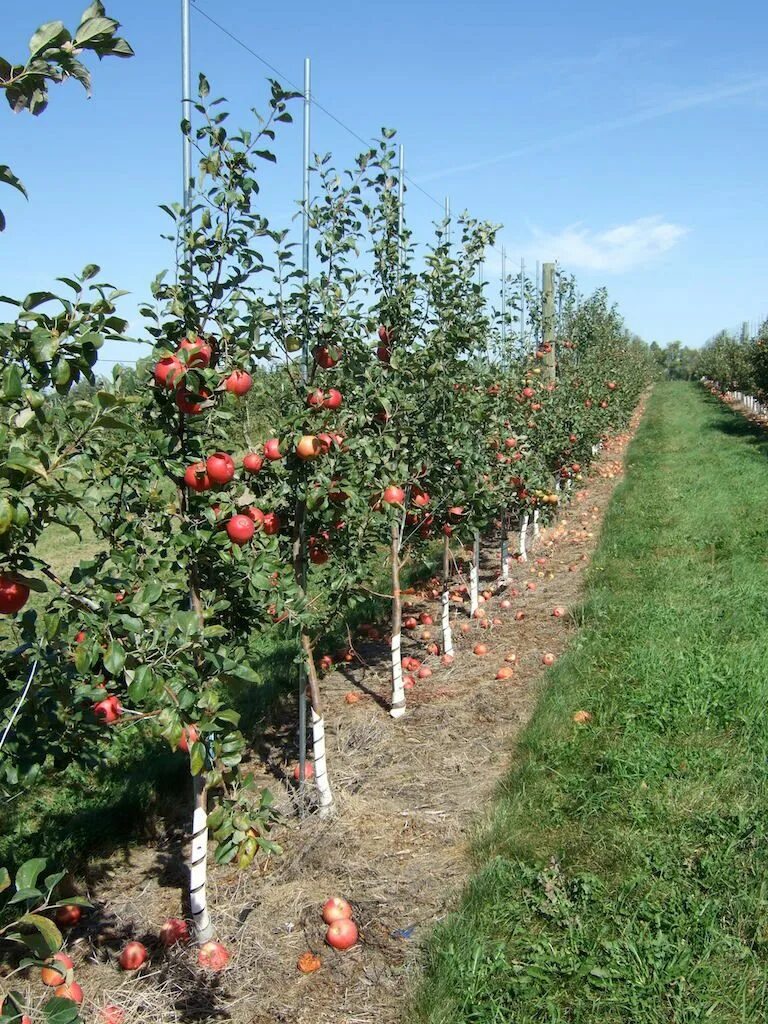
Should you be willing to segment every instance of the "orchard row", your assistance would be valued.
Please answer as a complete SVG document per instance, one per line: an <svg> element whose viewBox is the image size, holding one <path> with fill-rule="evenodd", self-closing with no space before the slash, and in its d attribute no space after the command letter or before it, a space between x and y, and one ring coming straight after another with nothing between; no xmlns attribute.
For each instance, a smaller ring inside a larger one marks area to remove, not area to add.
<svg viewBox="0 0 768 1024"><path fill-rule="evenodd" d="M160 736L189 759L194 795L190 901L198 942L214 935L206 900L206 850L210 832L218 861L248 867L260 851L279 852L269 834L275 817L269 792L258 793L238 769L247 745L228 695L233 685L258 685L258 652L265 633L277 631L294 645L295 667L309 694L313 760L312 787L321 814L334 806L315 649L335 626L390 580L392 716L405 714L400 571L405 560L443 561L440 654L451 657L453 621L467 612L454 596L453 567L482 532L497 531L504 542L528 515L548 520L589 465L603 436L626 425L647 379L646 349L630 336L603 291L585 299L562 274L540 305L529 281L509 278L501 313L477 273L494 243L495 227L466 218L436 225L434 239L419 255L400 211L391 131L341 175L325 156L316 162L316 195L307 212L314 245L311 275L297 267L289 237L258 214L256 176L280 125L290 122L289 95L273 82L268 115L253 131L227 134L220 105L207 103L207 84L202 78L195 141L201 159L190 208L166 207L175 224L178 258L173 284L157 277L144 312L155 353L133 372L118 370L111 384L89 388L103 339L122 336L126 326L114 312L119 291L93 282L98 267L64 281L72 296L37 293L18 303L17 320L0 328L5 364L2 401L5 461L0 472L0 612L12 617L2 669L11 683L1 708L12 724L4 748L3 781L8 790L43 784L71 758L108 761L140 729ZM40 555L39 540L53 524L94 532L99 548L64 580ZM525 298L528 314L521 345L511 320ZM477 556L471 566L470 613L476 597Z"/></svg>

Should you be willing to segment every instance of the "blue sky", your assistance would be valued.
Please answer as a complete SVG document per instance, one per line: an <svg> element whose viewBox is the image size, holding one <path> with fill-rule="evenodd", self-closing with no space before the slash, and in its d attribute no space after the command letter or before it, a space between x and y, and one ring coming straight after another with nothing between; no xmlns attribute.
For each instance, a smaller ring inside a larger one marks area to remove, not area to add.
<svg viewBox="0 0 768 1024"><path fill-rule="evenodd" d="M410 176L440 201L504 225L500 238L511 260L559 259L587 291L605 283L631 328L646 339L698 345L720 328L768 314L768 205L766 198L768 79L763 45L768 29L768 4L646 0L645 5L551 1L546 7L482 0L471 5L450 2L330 3L255 4L250 0L193 0L193 69L206 71L215 94L228 96L235 123L243 123L249 107L264 108L266 68L206 20L205 11L298 83L305 56L312 56L314 95L359 135L369 139L383 125L398 128ZM107 12L119 19L138 56L95 66L92 100L72 81L54 92L49 109L39 118L2 112L2 155L30 189L30 203L6 189L1 199L10 224L0 241L0 291L14 296L50 286L54 278L96 261L109 281L132 292L124 308L138 333L135 303L147 295L147 282L173 258L160 234L168 225L157 204L180 198L179 0L107 0ZM279 166L263 175L263 209L274 225L289 225L301 187L301 129L299 122L280 133ZM21 57L34 28L56 18L74 26L87 0L28 0L0 14L3 56ZM313 149L333 152L340 166L348 166L361 145L318 109L313 114ZM408 194L408 222L418 237L427 241L438 206L413 187ZM133 359L137 349L113 346L104 358ZM487 279L499 272L497 256L488 261Z"/></svg>

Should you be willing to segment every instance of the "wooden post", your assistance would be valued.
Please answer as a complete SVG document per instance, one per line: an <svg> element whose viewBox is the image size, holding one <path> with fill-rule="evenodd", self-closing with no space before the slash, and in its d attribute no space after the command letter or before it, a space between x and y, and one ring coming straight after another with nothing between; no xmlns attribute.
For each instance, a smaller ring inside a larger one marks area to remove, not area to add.
<svg viewBox="0 0 768 1024"><path fill-rule="evenodd" d="M546 353L544 361L544 378L548 380L554 380L556 375L555 324L554 275L555 263L544 263L542 270L542 345L550 344L550 350Z"/></svg>

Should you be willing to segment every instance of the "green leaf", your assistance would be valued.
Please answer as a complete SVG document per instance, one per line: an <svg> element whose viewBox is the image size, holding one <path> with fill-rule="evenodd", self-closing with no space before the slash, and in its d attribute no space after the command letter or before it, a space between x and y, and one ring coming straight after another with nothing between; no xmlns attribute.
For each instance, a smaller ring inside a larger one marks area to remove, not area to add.
<svg viewBox="0 0 768 1024"><path fill-rule="evenodd" d="M30 887L28 888L18 888L18 890L12 898L8 900L8 905L20 903L32 900L38 900L42 898L43 894L41 890L35 887Z"/></svg>
<svg viewBox="0 0 768 1024"><path fill-rule="evenodd" d="M92 651L87 643L82 643L77 646L75 654L75 667L79 673L84 674L90 669L93 663L94 659Z"/></svg>
<svg viewBox="0 0 768 1024"><path fill-rule="evenodd" d="M141 665L136 670L132 679L129 683L128 692L131 699L138 703L142 701L153 689L155 681L154 674L150 666L145 665Z"/></svg>
<svg viewBox="0 0 768 1024"><path fill-rule="evenodd" d="M260 836L256 840L259 847L266 852L276 855L281 855L283 852L282 846Z"/></svg>
<svg viewBox="0 0 768 1024"><path fill-rule="evenodd" d="M54 923L49 919L38 914L26 914L16 923L20 926L29 926L35 928L39 934L48 950L52 953L58 951L61 947L63 940L61 933Z"/></svg>
<svg viewBox="0 0 768 1024"><path fill-rule="evenodd" d="M132 57L136 54L133 49L125 39L117 36L113 41L108 52L112 55L123 58L128 58Z"/></svg>
<svg viewBox="0 0 768 1024"><path fill-rule="evenodd" d="M112 641L104 657L104 665L107 671L113 676L120 674L124 667L126 658L125 651L122 645L119 641Z"/></svg>
<svg viewBox="0 0 768 1024"><path fill-rule="evenodd" d="M101 0L94 0L84 12L81 17L81 24L86 21L92 18L104 16L105 14L105 8Z"/></svg>
<svg viewBox="0 0 768 1024"><path fill-rule="evenodd" d="M190 770L193 775L198 776L203 770L205 765L206 753L205 745L201 741L197 741L192 744L190 751Z"/></svg>
<svg viewBox="0 0 768 1024"><path fill-rule="evenodd" d="M90 18L81 23L77 30L74 39L75 46L82 46L101 36L112 36L119 26L119 22L107 17L99 16Z"/></svg>
<svg viewBox="0 0 768 1024"><path fill-rule="evenodd" d="M6 533L11 527L13 523L13 509L9 501L4 496L0 496L0 536Z"/></svg>
<svg viewBox="0 0 768 1024"><path fill-rule="evenodd" d="M29 311L36 308L46 302L56 300L57 296L51 292L43 291L31 293L27 295L22 304L22 309Z"/></svg>
<svg viewBox="0 0 768 1024"><path fill-rule="evenodd" d="M3 389L4 397L11 400L20 398L22 394L22 381L20 369L15 363L11 363L6 369L3 375Z"/></svg>
<svg viewBox="0 0 768 1024"><path fill-rule="evenodd" d="M26 473L32 473L46 479L48 475L46 470L40 461L17 450L14 450L6 461L5 465L12 469Z"/></svg>
<svg viewBox="0 0 768 1024"><path fill-rule="evenodd" d="M46 867L47 861L43 858L34 858L27 861L18 869L15 880L16 889L29 889L35 887L39 876Z"/></svg>
<svg viewBox="0 0 768 1024"><path fill-rule="evenodd" d="M225 816L225 809L221 804L212 810L208 815L207 820L207 827L214 832L223 824Z"/></svg>
<svg viewBox="0 0 768 1024"><path fill-rule="evenodd" d="M69 33L61 21L53 21L45 24L38 28L29 41L29 48L32 56L39 54L51 46L60 46L62 43L70 41L71 38Z"/></svg>
<svg viewBox="0 0 768 1024"><path fill-rule="evenodd" d="M7 868L3 867L0 870L0 893L5 891L9 888L11 884L11 880L10 875Z"/></svg>
<svg viewBox="0 0 768 1024"><path fill-rule="evenodd" d="M28 194L23 184L10 169L8 165L0 164L0 184L5 184L15 188L28 199Z"/></svg>
<svg viewBox="0 0 768 1024"><path fill-rule="evenodd" d="M44 1008L47 1024L75 1024L81 1020L79 1013L79 1008L77 1004L70 1000L59 997L54 997L45 1004Z"/></svg>

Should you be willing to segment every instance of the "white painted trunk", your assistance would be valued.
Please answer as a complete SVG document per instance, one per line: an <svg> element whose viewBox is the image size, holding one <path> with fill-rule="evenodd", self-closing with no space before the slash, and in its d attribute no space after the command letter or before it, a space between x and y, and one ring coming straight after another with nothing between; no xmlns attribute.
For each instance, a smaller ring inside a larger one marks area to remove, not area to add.
<svg viewBox="0 0 768 1024"><path fill-rule="evenodd" d="M406 701L403 680L401 649L401 634L392 635L391 646L391 662L392 692L390 712L391 717L396 718L402 717L406 711Z"/></svg>
<svg viewBox="0 0 768 1024"><path fill-rule="evenodd" d="M506 528L504 528L504 532L502 536L500 557L501 559L501 581L504 585L509 581L509 566L508 543Z"/></svg>
<svg viewBox="0 0 768 1024"><path fill-rule="evenodd" d="M194 800L192 846L191 850L189 894L196 941L201 944L213 938L213 926L208 912L206 887L207 879L207 855L208 835L205 779L202 775L195 775L193 779L193 792Z"/></svg>
<svg viewBox="0 0 768 1024"><path fill-rule="evenodd" d="M539 519L540 514L538 509L535 509L533 516L533 539L534 541L538 540L540 534Z"/></svg>
<svg viewBox="0 0 768 1024"><path fill-rule="evenodd" d="M323 817L328 816L333 811L334 801L327 769L326 748L324 725L324 718L312 708L311 712L313 736L313 751L314 779L318 793L319 807L319 815Z"/></svg>
<svg viewBox="0 0 768 1024"><path fill-rule="evenodd" d="M477 565L473 557L469 565L469 612L472 616L480 605L479 599L480 581L480 574L477 569Z"/></svg>
<svg viewBox="0 0 768 1024"><path fill-rule="evenodd" d="M447 588L443 590L441 599L442 605L441 620L442 642L442 649L444 654L453 656L454 652L450 617L450 594Z"/></svg>
<svg viewBox="0 0 768 1024"><path fill-rule="evenodd" d="M523 516L520 531L519 549L520 551L520 559L523 563L527 561L527 530L529 522L529 514L527 513Z"/></svg>

